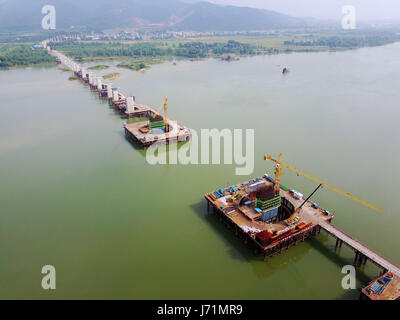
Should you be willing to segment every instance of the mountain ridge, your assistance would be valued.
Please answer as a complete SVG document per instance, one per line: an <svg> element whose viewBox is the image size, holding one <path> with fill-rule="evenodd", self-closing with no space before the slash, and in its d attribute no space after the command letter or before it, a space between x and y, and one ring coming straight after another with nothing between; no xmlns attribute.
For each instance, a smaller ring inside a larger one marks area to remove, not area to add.
<svg viewBox="0 0 400 320"><path fill-rule="evenodd" d="M0 2L0 28L40 29L43 16L40 9L45 5L52 5L56 8L57 28L85 27L103 30L117 28L134 28L157 27L161 29L169 29L183 31L231 31L264 30L280 28L290 28L305 25L303 20L272 11L246 7L222 6L203 1L199 2L184 2L180 0L89 0L82 0L78 2L70 0L5 0Z"/></svg>

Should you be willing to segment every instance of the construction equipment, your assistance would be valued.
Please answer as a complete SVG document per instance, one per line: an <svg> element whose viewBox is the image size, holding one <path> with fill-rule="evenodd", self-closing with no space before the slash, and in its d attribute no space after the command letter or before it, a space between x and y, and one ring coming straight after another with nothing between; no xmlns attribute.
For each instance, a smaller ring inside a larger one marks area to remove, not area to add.
<svg viewBox="0 0 400 320"><path fill-rule="evenodd" d="M275 196L279 195L280 191L280 177L282 172L281 165L281 160L282 154L281 152L278 156L278 160L276 161L275 172L275 179L274 192Z"/></svg>
<svg viewBox="0 0 400 320"><path fill-rule="evenodd" d="M365 206L370 208L378 212L382 212L382 209L376 206L358 198L352 195L351 194L331 185L314 177L295 168L291 166L281 162L281 155L280 153L277 160L270 156L269 154L264 155L264 160L270 160L276 163L277 167L279 165L279 169L276 167L275 174L278 173L278 178L277 176L275 186L276 188L278 183L278 191L279 189L279 184L281 172L281 167L284 167L292 171L309 179L316 182L321 185L330 188L330 189L339 193L351 199L360 203Z"/></svg>
<svg viewBox="0 0 400 320"><path fill-rule="evenodd" d="M245 197L246 195L247 197L247 193L241 190L234 192L233 194L231 198L230 198L232 202L237 201L235 200L239 200L239 201Z"/></svg>
<svg viewBox="0 0 400 320"><path fill-rule="evenodd" d="M295 224L299 222L300 218L298 215L299 214L302 207L318 190L322 185L320 183L317 188L312 192L294 212L289 218L284 221L289 225Z"/></svg>
<svg viewBox="0 0 400 320"><path fill-rule="evenodd" d="M298 207L293 214L287 219L285 221L286 224L290 226L291 225L297 224L300 220L300 216L297 214L301 211L300 210Z"/></svg>
<svg viewBox="0 0 400 320"><path fill-rule="evenodd" d="M165 128L165 132L169 131L168 130L168 126L167 109L167 104L168 100L167 97L164 97L164 100L162 104L157 110L153 116L152 119L156 118L157 115L161 116L160 113L159 113L162 108L164 108L164 116Z"/></svg>

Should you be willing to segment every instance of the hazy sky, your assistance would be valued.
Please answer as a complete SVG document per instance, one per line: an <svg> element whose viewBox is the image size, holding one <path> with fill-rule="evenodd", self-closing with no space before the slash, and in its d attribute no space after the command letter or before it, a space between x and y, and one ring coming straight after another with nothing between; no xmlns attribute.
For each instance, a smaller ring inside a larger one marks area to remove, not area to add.
<svg viewBox="0 0 400 320"><path fill-rule="evenodd" d="M229 4L239 6L245 6L261 8L273 10L295 16L304 17L311 17L327 19L341 19L341 8L345 5L353 5L356 9L357 18L361 20L400 19L400 0L207 0L207 1L225 5Z"/></svg>

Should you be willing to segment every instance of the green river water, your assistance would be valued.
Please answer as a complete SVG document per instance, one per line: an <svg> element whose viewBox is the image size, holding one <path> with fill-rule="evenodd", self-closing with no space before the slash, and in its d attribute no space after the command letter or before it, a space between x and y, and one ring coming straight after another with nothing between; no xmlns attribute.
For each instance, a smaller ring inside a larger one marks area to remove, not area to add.
<svg viewBox="0 0 400 320"><path fill-rule="evenodd" d="M400 265L399 234L400 128L400 43L386 46L333 53L304 53L246 58L230 63L210 59L197 62L181 61L175 66L170 62L158 65L143 73L113 67L97 74L120 72L121 76L112 83L128 95L135 95L138 102L159 106L165 94L169 99L169 117L191 128L246 128L255 130L255 170L251 176L235 176L236 165L148 165L144 153L127 142L123 134L124 119L80 81L67 81L72 73L60 71L57 67L0 71L0 299L62 299L66 298L159 299L358 299L358 291L341 289L341 268L353 260L353 252L344 246L339 254L333 252L334 240L324 233L264 262L207 212L204 194L273 171L273 163L263 160L263 153L283 154L283 161L383 208L383 213L377 213L326 188L319 191L313 199L336 215L333 223L396 264ZM307 195L316 187L314 183L284 169L282 183ZM57 290L44 291L41 286L42 267L48 264L55 266L57 274ZM357 285L361 286L378 274L378 269L368 262L357 274ZM292 70L286 77L280 73L284 65Z"/></svg>

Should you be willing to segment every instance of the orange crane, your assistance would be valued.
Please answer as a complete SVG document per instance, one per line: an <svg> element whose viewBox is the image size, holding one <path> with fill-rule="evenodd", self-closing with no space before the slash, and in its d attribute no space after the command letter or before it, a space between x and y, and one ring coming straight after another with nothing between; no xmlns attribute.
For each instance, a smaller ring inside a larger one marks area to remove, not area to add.
<svg viewBox="0 0 400 320"><path fill-rule="evenodd" d="M165 128L165 132L167 132L168 128L167 108L167 104L168 100L167 97L164 97L164 100L162 104L155 113L152 118L153 119L158 115L162 116L159 113L162 108L164 108L164 114Z"/></svg>
<svg viewBox="0 0 400 320"><path fill-rule="evenodd" d="M309 179L318 183L319 185L318 187L311 195L315 193L315 192L320 186L324 186L349 198L357 202L378 212L382 212L382 209L372 204L358 198L345 191L331 185L308 174L301 171L291 166L281 162L281 158L282 154L279 155L277 160L270 156L269 154L264 155L264 160L270 160L276 163L275 176L276 174L275 192L277 189L279 193L280 178L282 171L281 167L284 167L292 171ZM301 209L301 205L300 207L297 209ZM306 201L310 198L309 196Z"/></svg>

